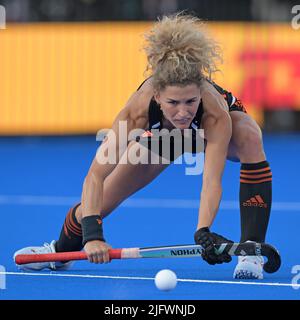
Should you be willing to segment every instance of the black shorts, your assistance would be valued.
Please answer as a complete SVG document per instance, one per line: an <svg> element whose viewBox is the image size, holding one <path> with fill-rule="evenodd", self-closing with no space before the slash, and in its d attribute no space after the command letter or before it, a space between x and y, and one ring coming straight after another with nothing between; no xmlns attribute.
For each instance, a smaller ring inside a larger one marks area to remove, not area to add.
<svg viewBox="0 0 300 320"><path fill-rule="evenodd" d="M171 136L164 145L164 137L157 135L159 136L152 135L151 130L147 130L145 136L138 137L136 141L145 146L150 150L154 152L160 156L172 162L181 155L186 152L194 154L201 152L205 152L206 143L205 139L200 137L198 134L194 134L188 142L189 138L182 137L176 140ZM229 106L229 112L236 111L247 113L245 108L240 100L233 97L234 100L232 105Z"/></svg>
<svg viewBox="0 0 300 320"><path fill-rule="evenodd" d="M168 161L172 162L181 155L186 152L194 154L205 151L206 142L204 138L200 136L200 130L188 136L184 136L182 135L175 138L175 137L171 135L156 135L144 137L138 137L137 142L146 147L153 152L157 154L161 157L168 160Z"/></svg>
<svg viewBox="0 0 300 320"><path fill-rule="evenodd" d="M239 99L235 99L237 100L230 106L229 107L229 112L236 111L238 111L242 112L247 113L247 112L241 101Z"/></svg>

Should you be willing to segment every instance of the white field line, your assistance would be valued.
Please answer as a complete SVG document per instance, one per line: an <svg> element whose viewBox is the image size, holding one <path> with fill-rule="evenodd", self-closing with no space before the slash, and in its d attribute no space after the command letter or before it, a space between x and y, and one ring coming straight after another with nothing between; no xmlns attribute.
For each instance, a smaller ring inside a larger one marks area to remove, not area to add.
<svg viewBox="0 0 300 320"><path fill-rule="evenodd" d="M0 205L23 205L34 206L71 206L80 201L80 197L54 196L45 196L23 195L0 195ZM129 198L122 203L120 207L135 208L167 208L174 209L178 208L185 209L197 209L199 206L199 200L188 199L154 198ZM272 202L272 211L300 211L300 202ZM239 201L231 201L223 200L220 205L220 209L225 210L239 210Z"/></svg>
<svg viewBox="0 0 300 320"><path fill-rule="evenodd" d="M37 273L15 272L0 272L0 275L13 276L21 276L44 277L53 277L76 278L81 278L100 279L104 279L127 280L149 280L154 281L154 278L150 277L141 277L119 276L110 276L79 274L72 274L50 273ZM219 284L245 285L260 286L286 287L300 288L300 284L283 283L261 282L232 281L211 280L189 279L178 279L177 282L196 283Z"/></svg>

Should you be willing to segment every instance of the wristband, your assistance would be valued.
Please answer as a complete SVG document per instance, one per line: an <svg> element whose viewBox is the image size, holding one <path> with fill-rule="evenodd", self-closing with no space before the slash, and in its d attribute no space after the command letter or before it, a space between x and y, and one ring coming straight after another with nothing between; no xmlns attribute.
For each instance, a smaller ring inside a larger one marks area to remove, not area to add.
<svg viewBox="0 0 300 320"><path fill-rule="evenodd" d="M82 241L83 247L88 242L94 240L105 241L103 234L103 229L102 220L99 215L90 215L92 216L88 216L84 217L81 221L82 231L83 240Z"/></svg>

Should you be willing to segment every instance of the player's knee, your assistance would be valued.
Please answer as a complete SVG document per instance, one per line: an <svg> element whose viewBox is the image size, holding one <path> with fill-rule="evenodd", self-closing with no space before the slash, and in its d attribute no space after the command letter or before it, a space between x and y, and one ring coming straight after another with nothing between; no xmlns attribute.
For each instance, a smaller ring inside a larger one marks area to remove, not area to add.
<svg viewBox="0 0 300 320"><path fill-rule="evenodd" d="M259 127L249 126L245 126L243 129L243 133L240 137L240 140L238 144L239 148L239 152L240 156L244 158L247 157L253 158L254 157L259 156L264 153L263 152L263 148L262 135L261 131Z"/></svg>
<svg viewBox="0 0 300 320"><path fill-rule="evenodd" d="M260 129L251 127L246 127L245 141L245 145L254 149L261 148L262 146L262 137Z"/></svg>

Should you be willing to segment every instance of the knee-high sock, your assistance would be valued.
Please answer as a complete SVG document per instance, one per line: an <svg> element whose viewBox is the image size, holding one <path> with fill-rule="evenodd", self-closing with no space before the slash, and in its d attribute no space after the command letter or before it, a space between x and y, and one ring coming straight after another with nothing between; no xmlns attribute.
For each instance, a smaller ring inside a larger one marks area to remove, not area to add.
<svg viewBox="0 0 300 320"><path fill-rule="evenodd" d="M265 239L270 215L272 200L272 173L268 161L263 161L263 162L247 164L245 163L241 164L240 183L240 203L241 225L241 243L250 240L257 242L265 242Z"/></svg>
<svg viewBox="0 0 300 320"><path fill-rule="evenodd" d="M82 243L82 231L81 226L78 222L75 215L76 211L76 210L80 204L77 204L76 206L70 209L68 213L64 222L64 224L61 231L59 240L57 241L55 245L56 249L57 252L78 251L79 251L83 248Z"/></svg>

